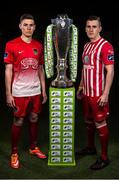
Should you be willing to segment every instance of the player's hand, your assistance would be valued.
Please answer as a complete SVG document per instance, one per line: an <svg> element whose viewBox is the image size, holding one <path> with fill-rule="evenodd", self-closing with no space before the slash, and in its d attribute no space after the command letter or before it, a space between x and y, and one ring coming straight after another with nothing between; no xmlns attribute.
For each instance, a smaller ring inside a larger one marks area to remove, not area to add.
<svg viewBox="0 0 119 180"><path fill-rule="evenodd" d="M77 99L80 100L83 98L83 87L79 87L77 91Z"/></svg>
<svg viewBox="0 0 119 180"><path fill-rule="evenodd" d="M97 102L99 105L100 106L105 106L108 102L108 95L104 94L102 94L99 98Z"/></svg>
<svg viewBox="0 0 119 180"><path fill-rule="evenodd" d="M42 96L43 97L42 104L46 103L47 99L47 94L45 93L43 93Z"/></svg>
<svg viewBox="0 0 119 180"><path fill-rule="evenodd" d="M15 107L15 103L14 99L12 95L8 95L7 94L6 99L7 106L14 108Z"/></svg>

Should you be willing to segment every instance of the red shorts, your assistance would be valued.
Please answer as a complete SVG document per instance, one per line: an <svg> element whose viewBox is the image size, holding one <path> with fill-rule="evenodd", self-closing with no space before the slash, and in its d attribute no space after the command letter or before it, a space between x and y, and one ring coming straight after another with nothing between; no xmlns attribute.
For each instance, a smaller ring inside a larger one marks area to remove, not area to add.
<svg viewBox="0 0 119 180"><path fill-rule="evenodd" d="M108 102L105 106L99 106L97 102L99 98L100 97L92 97L84 96L83 99L83 105L84 117L86 120L89 119L93 119L98 122L103 120L107 118L109 114L109 106Z"/></svg>
<svg viewBox="0 0 119 180"><path fill-rule="evenodd" d="M25 117L28 113L32 112L36 113L40 113L42 109L41 96L42 95L34 95L36 96L22 97L14 97L16 108L14 112L14 116L19 117Z"/></svg>

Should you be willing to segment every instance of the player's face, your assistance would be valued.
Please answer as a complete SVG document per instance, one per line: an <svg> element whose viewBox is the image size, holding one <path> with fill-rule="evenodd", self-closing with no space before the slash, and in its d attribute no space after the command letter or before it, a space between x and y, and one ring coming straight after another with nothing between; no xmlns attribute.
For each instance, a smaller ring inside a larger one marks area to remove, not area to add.
<svg viewBox="0 0 119 180"><path fill-rule="evenodd" d="M99 39L101 30L102 29L98 20L88 20L86 23L86 28L85 29L88 37L91 41L95 41Z"/></svg>
<svg viewBox="0 0 119 180"><path fill-rule="evenodd" d="M27 37L32 37L33 33L35 29L35 25L34 20L30 19L24 19L19 25L20 30L21 28L22 35L26 36Z"/></svg>

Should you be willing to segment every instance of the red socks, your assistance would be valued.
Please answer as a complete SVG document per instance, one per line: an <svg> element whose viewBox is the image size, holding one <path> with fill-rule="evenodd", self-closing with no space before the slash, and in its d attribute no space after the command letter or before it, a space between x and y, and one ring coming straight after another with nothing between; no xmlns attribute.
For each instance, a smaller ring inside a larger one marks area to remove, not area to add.
<svg viewBox="0 0 119 180"><path fill-rule="evenodd" d="M93 148L95 148L95 128L96 130L95 125L94 123L88 123L86 124L87 126L86 125L87 131L88 143L88 147Z"/></svg>
<svg viewBox="0 0 119 180"><path fill-rule="evenodd" d="M12 153L18 153L18 144L19 138L21 134L21 132L22 126L16 126L14 123L12 126Z"/></svg>
<svg viewBox="0 0 119 180"><path fill-rule="evenodd" d="M12 154L14 153L18 153L18 144L21 133L22 126L16 126L14 123L12 126ZM37 123L29 122L30 124L29 128L30 140L30 149L34 149L36 146L37 139L38 127L38 123L36 122Z"/></svg>
<svg viewBox="0 0 119 180"><path fill-rule="evenodd" d="M107 158L107 153L108 145L109 135L109 131L107 126L103 126L103 127L98 128L99 135L101 144L101 156L103 160L106 160Z"/></svg>
<svg viewBox="0 0 119 180"><path fill-rule="evenodd" d="M38 127L38 122L29 122L29 127L30 141L30 149L34 149L36 146L37 141Z"/></svg>

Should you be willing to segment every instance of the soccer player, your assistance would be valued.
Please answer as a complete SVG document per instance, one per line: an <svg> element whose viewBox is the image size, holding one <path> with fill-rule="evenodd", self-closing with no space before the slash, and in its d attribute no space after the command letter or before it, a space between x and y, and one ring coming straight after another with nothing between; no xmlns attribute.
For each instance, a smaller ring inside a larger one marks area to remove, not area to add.
<svg viewBox="0 0 119 180"><path fill-rule="evenodd" d="M5 64L5 77L6 93L6 97L7 105L13 109L14 115L14 119L12 127L12 149L11 153L10 164L12 168L19 168L20 164L19 159L18 148L18 144L20 136L23 123L26 116L29 117L29 124L30 142L30 146L29 153L38 157L38 158L45 159L46 155L40 151L39 147L37 147L38 120L38 115L41 111L42 106L47 100L46 90L45 83L45 78L43 65L44 63L43 49L43 45L38 41L32 38L32 36L36 27L34 17L30 14L23 14L20 19L19 27L21 31L21 36L6 43L4 60Z"/></svg>
<svg viewBox="0 0 119 180"><path fill-rule="evenodd" d="M109 104L108 102L110 89L113 81L114 71L114 51L112 45L100 35L100 33L102 29L101 24L100 17L94 16L90 16L87 20L85 29L87 36L88 37L90 41L85 44L84 49L82 56L83 66L81 79L79 87L77 91L77 97L78 99L82 99L84 112L84 117L86 125L87 131L88 143L86 147L87 148L82 149L80 153L80 154L85 155L89 155L96 154L96 149L94 139L95 133L95 129L97 130L99 135L101 146L101 155L96 161L94 164L92 164L90 168L94 170L101 169L105 167L109 164L108 153L107 154L108 148L109 131L106 120L109 114Z"/></svg>

